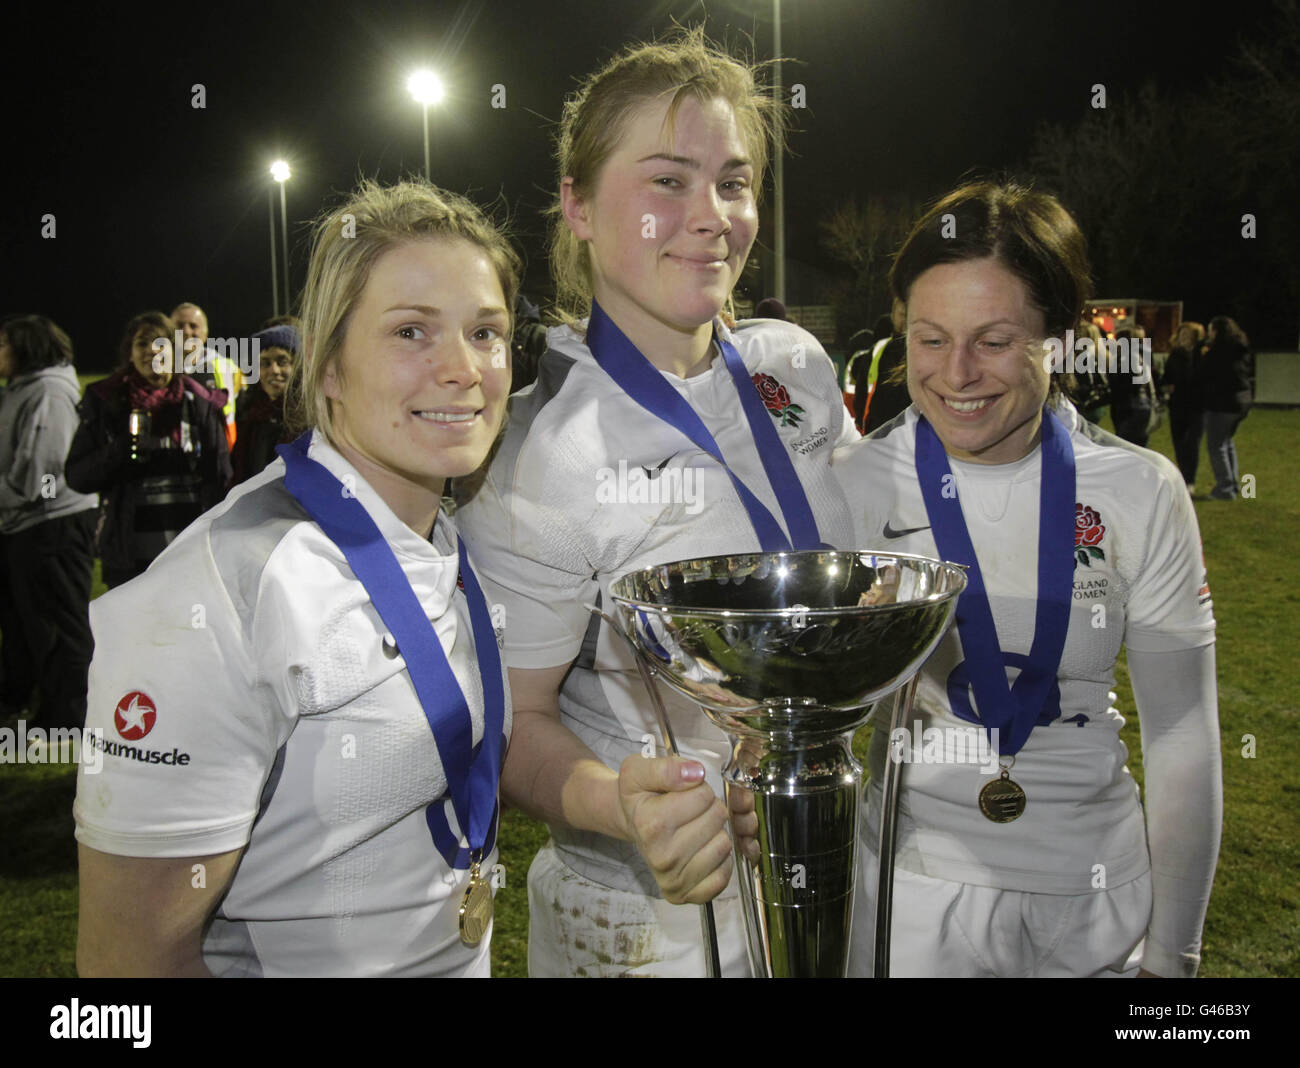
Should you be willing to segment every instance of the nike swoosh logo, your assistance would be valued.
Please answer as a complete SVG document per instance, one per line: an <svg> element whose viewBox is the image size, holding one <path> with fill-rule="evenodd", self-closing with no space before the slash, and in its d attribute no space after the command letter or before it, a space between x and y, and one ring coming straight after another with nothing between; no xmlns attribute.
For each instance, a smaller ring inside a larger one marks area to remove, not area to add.
<svg viewBox="0 0 1300 1068"><path fill-rule="evenodd" d="M924 530L929 529L929 525L922 526L900 530L893 529L887 521L883 531L884 537L888 539L894 539Z"/></svg>
<svg viewBox="0 0 1300 1068"><path fill-rule="evenodd" d="M645 473L648 479L652 480L658 478L667 464L671 461L672 455L663 461L652 470L643 466L641 468Z"/></svg>

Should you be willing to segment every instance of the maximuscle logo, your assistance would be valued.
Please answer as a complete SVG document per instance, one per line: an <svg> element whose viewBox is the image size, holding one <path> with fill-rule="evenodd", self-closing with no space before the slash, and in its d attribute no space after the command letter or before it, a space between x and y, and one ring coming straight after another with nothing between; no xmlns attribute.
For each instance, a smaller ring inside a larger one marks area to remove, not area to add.
<svg viewBox="0 0 1300 1068"><path fill-rule="evenodd" d="M121 698L114 711L114 725L119 736L127 742L137 742L149 734L157 723L158 713L154 702L142 691L131 691ZM105 741L102 737L86 739L85 744L88 749L97 749L104 755L133 760L141 763L183 767L189 764L191 756L175 747L170 751L151 749L115 741Z"/></svg>
<svg viewBox="0 0 1300 1068"><path fill-rule="evenodd" d="M153 728L157 715L156 706L147 695L139 691L131 691L119 701L114 713L114 724L119 735L125 740L136 741L146 736Z"/></svg>

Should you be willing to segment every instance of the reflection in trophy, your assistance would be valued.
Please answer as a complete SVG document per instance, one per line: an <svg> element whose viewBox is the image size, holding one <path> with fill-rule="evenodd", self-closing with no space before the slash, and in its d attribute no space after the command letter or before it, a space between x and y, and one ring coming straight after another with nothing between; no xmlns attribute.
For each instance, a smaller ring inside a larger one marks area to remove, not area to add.
<svg viewBox="0 0 1300 1068"><path fill-rule="evenodd" d="M731 756L723 771L753 970L760 977L842 976L846 973L855 887L862 769L850 752L851 732L866 721L875 702L902 688L919 670L948 627L966 579L961 566L900 554L819 550L696 559L655 566L622 577L610 588L625 630L633 636L639 655L668 685L696 703L730 736ZM889 910L898 765L890 764L882 823L881 886L877 919L877 975L887 974ZM904 721L914 687L909 686L895 703L894 722Z"/></svg>

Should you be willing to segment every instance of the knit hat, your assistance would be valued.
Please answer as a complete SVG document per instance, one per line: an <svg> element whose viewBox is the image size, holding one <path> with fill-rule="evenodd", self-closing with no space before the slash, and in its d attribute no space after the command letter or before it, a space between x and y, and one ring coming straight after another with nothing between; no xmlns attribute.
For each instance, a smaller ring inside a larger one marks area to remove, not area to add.
<svg viewBox="0 0 1300 1068"><path fill-rule="evenodd" d="M768 297L759 301L755 308L754 313L755 318L761 318L781 320L788 320L786 308L782 301L772 297Z"/></svg>
<svg viewBox="0 0 1300 1068"><path fill-rule="evenodd" d="M301 340L298 330L291 325L283 324L266 328L254 334L253 339L257 340L262 351L272 348L280 348L288 351L297 359L301 354Z"/></svg>

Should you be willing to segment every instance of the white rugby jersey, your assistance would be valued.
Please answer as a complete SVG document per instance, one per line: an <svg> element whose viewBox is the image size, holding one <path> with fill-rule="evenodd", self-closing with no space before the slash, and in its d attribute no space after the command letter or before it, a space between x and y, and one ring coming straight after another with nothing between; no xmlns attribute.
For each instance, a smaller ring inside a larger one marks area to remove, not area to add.
<svg viewBox="0 0 1300 1068"><path fill-rule="evenodd" d="M176 858L246 850L204 941L205 962L218 975L312 976L488 974L488 940L470 949L459 938L458 909L468 873L450 870L433 845L424 809L448 790L439 754L399 650L344 556L284 487L284 462L279 459L186 529L141 577L104 595L90 606L96 647L90 674L87 727L103 730L103 771L79 776L75 812L78 841L112 855ZM453 523L440 513L429 543L399 520L353 466L317 433L309 452L356 495L384 534L438 636L472 713L476 745L483 732L483 698L466 599L457 595L459 565ZM450 825L457 827L450 800L444 802Z"/></svg>
<svg viewBox="0 0 1300 1068"><path fill-rule="evenodd" d="M573 663L560 695L561 720L612 769L641 748L644 734L660 742L659 731L630 651L585 605L612 610L608 588L618 577L644 567L692 557L757 552L761 547L728 474L679 430L641 408L599 367L576 331L552 327L536 384L512 397L508 429L485 479L456 513L490 600L506 606L506 661L511 668L540 669ZM849 512L829 465L832 449L859 437L844 406L833 364L812 335L790 323L756 319L726 332L751 375L763 375L765 403L809 499L823 542L839 546L853 535ZM704 421L730 466L786 529L778 503L764 472L732 378L720 357L707 371L686 379L663 375ZM556 826L552 836L568 866L605 886L659 896L657 882L631 843ZM720 770L728 749L724 734L692 703L661 686L680 752L704 763L712 790L722 796Z"/></svg>
<svg viewBox="0 0 1300 1068"><path fill-rule="evenodd" d="M1178 470L1162 456L1120 440L1082 420L1066 401L1056 413L1070 433L1076 464L1076 560L1068 635L1058 675L1061 714L1052 723L1036 726L1016 757L1010 776L1028 795L1025 811L1014 823L994 824L979 811L978 793L998 770L989 755L959 763L958 740L973 724L952 711L964 688L951 676L964 657L955 624L922 670L903 774L897 856L899 867L937 878L1027 892L1081 894L1097 888L1098 865L1104 865L1104 886L1119 886L1148 870L1146 829L1119 730L1125 720L1108 702L1120 648L1153 653L1199 648L1214 641L1214 625L1195 515ZM984 465L948 460L986 586L1003 653L1029 653L1035 624L1041 449L1012 464ZM835 466L853 510L859 545L935 557L937 551L914 466L916 410L913 406L869 438L836 453ZM869 759L873 783L868 839L874 850L879 793L888 753L887 725L878 722ZM1217 753L1217 738L1205 739ZM966 687L970 708L978 706Z"/></svg>

